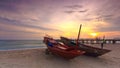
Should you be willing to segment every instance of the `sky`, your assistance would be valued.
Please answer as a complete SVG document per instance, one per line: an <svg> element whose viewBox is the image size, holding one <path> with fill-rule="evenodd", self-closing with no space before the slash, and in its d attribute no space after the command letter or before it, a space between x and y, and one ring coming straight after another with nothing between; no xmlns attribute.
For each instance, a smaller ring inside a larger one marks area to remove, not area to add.
<svg viewBox="0 0 120 68"><path fill-rule="evenodd" d="M96 37L100 37L101 39L104 35L107 38L120 38L120 0L0 0L0 39L9 39L13 40L24 39L44 39L42 38L46 35L49 35L53 37L54 38L59 38L60 36L64 36L70 38L77 38L78 31L80 23L81 25L82 23L82 28L80 37L83 38L94 38L93 34L96 34Z"/></svg>

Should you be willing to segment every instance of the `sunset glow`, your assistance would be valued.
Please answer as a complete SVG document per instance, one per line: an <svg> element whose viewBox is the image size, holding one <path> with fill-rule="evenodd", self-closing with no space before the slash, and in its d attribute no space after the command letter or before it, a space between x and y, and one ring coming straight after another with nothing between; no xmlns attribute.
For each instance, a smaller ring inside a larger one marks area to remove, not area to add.
<svg viewBox="0 0 120 68"><path fill-rule="evenodd" d="M119 1L115 1L103 0L66 0L62 1L64 0L29 0L29 2L26 0L27 1L21 0L12 1L6 0L7 1L2 0L0 3L1 7L0 8L0 39L42 39L45 34L47 34L53 36L54 38L58 38L61 36L65 36L71 38L76 38L78 33L79 25L82 24L81 36L79 37L84 38L89 38L98 36L97 32L98 34L99 32L99 37L102 37L102 35L107 35L106 38L111 38L120 37L120 22L119 24L120 18L120 13L119 15L120 9L119 5L120 6ZM112 8L112 12L111 10Z"/></svg>
<svg viewBox="0 0 120 68"><path fill-rule="evenodd" d="M90 33L91 36L95 38L95 36L96 38L98 34L96 33Z"/></svg>

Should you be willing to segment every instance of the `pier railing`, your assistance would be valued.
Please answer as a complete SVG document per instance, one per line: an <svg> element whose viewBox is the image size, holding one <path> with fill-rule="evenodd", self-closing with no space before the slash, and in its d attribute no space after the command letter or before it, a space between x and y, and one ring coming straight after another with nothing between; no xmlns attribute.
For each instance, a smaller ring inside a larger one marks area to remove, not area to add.
<svg viewBox="0 0 120 68"><path fill-rule="evenodd" d="M103 39L80 39L79 42L89 44L99 44L103 42ZM120 42L120 39L104 39L104 43L107 44L115 44L119 42ZM71 41L76 41L76 39L71 39ZM60 41L59 39L58 41Z"/></svg>
<svg viewBox="0 0 120 68"><path fill-rule="evenodd" d="M80 39L79 42L83 43L94 44L98 44L103 43L103 42L107 44L107 43L114 44L118 42L120 42L120 39L104 39L104 42L103 39ZM76 41L72 39L70 39L73 41Z"/></svg>

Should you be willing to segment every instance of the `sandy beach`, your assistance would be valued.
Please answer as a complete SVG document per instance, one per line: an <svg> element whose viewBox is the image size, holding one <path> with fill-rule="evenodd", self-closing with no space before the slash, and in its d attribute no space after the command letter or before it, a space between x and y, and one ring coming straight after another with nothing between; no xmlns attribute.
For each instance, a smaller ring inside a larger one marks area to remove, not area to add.
<svg viewBox="0 0 120 68"><path fill-rule="evenodd" d="M0 68L119 68L120 66L120 44L107 44L106 43L105 48L109 49L113 50L112 51L102 56L96 58L82 55L82 56L77 57L71 60L66 60L56 56L52 55L46 55L44 51L46 49L44 48L38 48L30 49L18 50L4 51L0 51Z"/></svg>

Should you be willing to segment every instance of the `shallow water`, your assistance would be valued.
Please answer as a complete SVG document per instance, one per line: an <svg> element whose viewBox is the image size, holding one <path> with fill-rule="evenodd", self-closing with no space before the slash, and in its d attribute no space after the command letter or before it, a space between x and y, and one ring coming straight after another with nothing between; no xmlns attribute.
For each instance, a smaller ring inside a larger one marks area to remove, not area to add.
<svg viewBox="0 0 120 68"><path fill-rule="evenodd" d="M7 50L16 49L20 49L33 48L41 48L46 47L42 41L43 40L0 40L0 50Z"/></svg>

